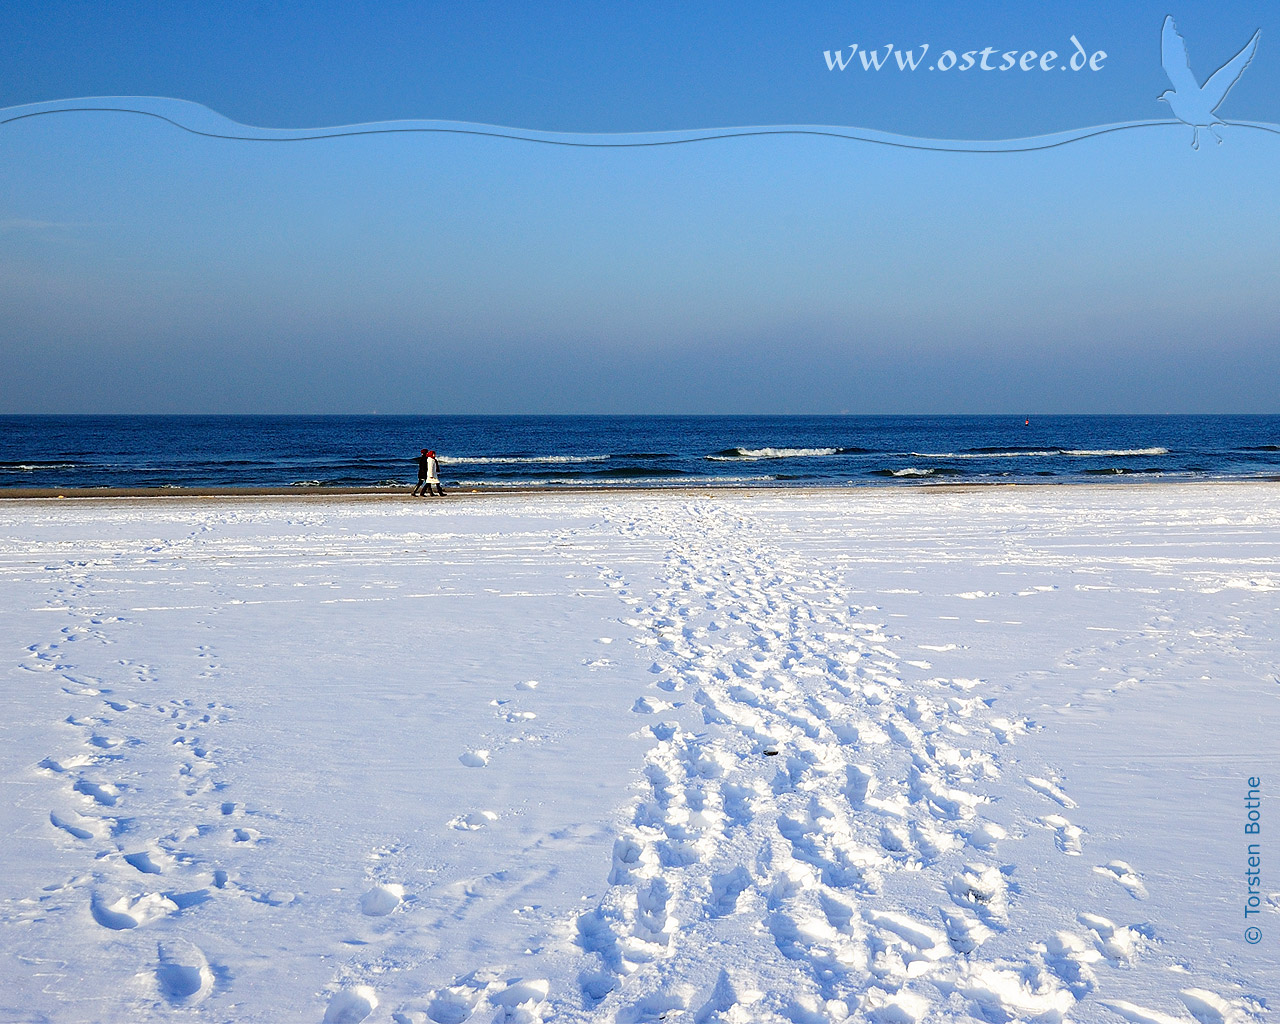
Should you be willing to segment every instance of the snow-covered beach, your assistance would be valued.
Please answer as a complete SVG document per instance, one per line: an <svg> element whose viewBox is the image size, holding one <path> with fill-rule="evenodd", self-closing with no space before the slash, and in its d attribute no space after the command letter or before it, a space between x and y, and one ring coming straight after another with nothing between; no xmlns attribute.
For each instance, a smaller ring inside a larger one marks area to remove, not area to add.
<svg viewBox="0 0 1280 1024"><path fill-rule="evenodd" d="M1280 772L1280 484L1216 483L889 491L493 495L428 502L380 497L54 501L0 503L4 712L0 725L0 1019L7 1021L647 1021L1264 1021L1280 995L1280 888L1271 879L1270 793ZM1248 834L1251 787L1262 796L1258 833Z"/></svg>

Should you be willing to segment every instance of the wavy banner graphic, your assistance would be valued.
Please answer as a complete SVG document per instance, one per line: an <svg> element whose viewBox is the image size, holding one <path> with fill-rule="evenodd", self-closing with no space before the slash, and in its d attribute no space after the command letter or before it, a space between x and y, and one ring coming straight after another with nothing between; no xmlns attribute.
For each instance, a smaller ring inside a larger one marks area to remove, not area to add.
<svg viewBox="0 0 1280 1024"><path fill-rule="evenodd" d="M238 123L199 103L164 97L91 97L44 102L0 109L0 126L32 118L71 113L122 113L158 119L191 134L218 139L258 142L293 142L379 134L424 133L482 136L549 145L589 148L631 148L668 146L736 138L770 136L818 136L917 150L972 153L1015 153L1051 149L1073 142L1126 130L1183 125L1193 128L1192 146L1198 150L1201 129L1208 130L1221 143L1216 127L1234 126L1280 134L1279 124L1248 121L1224 121L1215 112L1253 60L1261 33L1258 29L1244 47L1201 85L1192 71L1185 43L1170 14L1161 23L1161 63L1172 87L1156 98L1168 104L1175 118L1132 121L1082 128L1032 137L998 140L951 140L920 138L856 127L797 124L730 127L635 133L593 133L551 132L513 127L443 120L403 120L306 129L272 129Z"/></svg>
<svg viewBox="0 0 1280 1024"><path fill-rule="evenodd" d="M1185 127L1186 122L1176 118L1141 120L1087 127L1026 138L995 140L953 140L920 138L858 127L802 124L747 126L630 133L587 133L557 132L447 120L402 120L300 129L265 128L239 123L195 102L161 97L93 97L36 103L0 109L0 126L36 118L70 114L124 114L156 119L188 133L214 139L275 143L309 141L366 135L419 133L481 136L547 145L589 148L632 148L670 146L738 138L772 136L815 136L916 150L965 153L1016 153L1050 149L1094 137L1134 129ZM1226 121L1219 124L1280 134L1280 124L1246 121Z"/></svg>

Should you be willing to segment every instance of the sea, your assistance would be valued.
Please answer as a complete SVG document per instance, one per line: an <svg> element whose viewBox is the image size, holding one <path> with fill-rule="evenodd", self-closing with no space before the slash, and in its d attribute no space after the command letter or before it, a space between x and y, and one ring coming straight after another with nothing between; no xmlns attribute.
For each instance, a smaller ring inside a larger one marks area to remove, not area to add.
<svg viewBox="0 0 1280 1024"><path fill-rule="evenodd" d="M1078 482L1107 480L1280 479L1280 416L367 416L0 416L0 489L366 487L410 486L417 480L414 459L424 447L437 451L445 487L486 490L514 488L895 486L924 486L942 483Z"/></svg>

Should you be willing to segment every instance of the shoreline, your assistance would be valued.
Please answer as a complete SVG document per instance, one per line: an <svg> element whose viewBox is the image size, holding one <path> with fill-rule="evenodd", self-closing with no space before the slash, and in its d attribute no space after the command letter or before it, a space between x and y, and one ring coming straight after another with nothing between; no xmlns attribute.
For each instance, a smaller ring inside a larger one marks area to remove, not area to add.
<svg viewBox="0 0 1280 1024"><path fill-rule="evenodd" d="M1040 490L1058 488L1148 488L1275 485L1280 482L1280 476L1236 477L1167 480L1153 479L1130 479L1122 476L1108 480L918 482L891 484L877 482L837 484L769 485L726 484L649 486L630 484L599 486L562 485L553 487L524 485L465 489L456 488L446 492L446 497L481 498L509 495L602 495L606 494L693 495L704 497L713 495L862 494L877 492L889 494L929 492L984 492L994 490ZM280 498L362 500L411 499L412 483L396 487L381 486L357 487L295 486L288 485L253 487L130 487L0 488L0 502L76 500L134 500L179 501L219 499L276 499Z"/></svg>

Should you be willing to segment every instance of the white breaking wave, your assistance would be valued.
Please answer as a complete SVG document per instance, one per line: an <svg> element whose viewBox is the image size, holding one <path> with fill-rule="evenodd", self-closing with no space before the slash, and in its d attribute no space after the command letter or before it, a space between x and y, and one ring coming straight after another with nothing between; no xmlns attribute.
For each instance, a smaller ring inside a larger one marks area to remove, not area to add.
<svg viewBox="0 0 1280 1024"><path fill-rule="evenodd" d="M909 457L917 458L958 459L986 459L1028 457L1052 457L1062 455L1063 451L1056 450L1030 451L1016 451L977 453L970 452L958 453L931 453L909 452Z"/></svg>
<svg viewBox="0 0 1280 1024"><path fill-rule="evenodd" d="M1064 450L1062 454L1070 456L1080 456L1084 457L1093 456L1121 457L1136 456L1149 456L1169 454L1169 450L1162 447L1150 447L1152 448L1117 450Z"/></svg>
<svg viewBox="0 0 1280 1024"><path fill-rule="evenodd" d="M707 485L756 483L777 480L777 476L769 475L741 476L664 476L609 479L570 477L530 480L504 480L464 479L457 482L456 486L490 489L522 489L532 487L565 486L596 489L613 488L626 488L638 486L666 488Z"/></svg>
<svg viewBox="0 0 1280 1024"><path fill-rule="evenodd" d="M930 469L914 467L910 467L891 471L892 475L896 477L920 477L933 475L934 470Z"/></svg>
<svg viewBox="0 0 1280 1024"><path fill-rule="evenodd" d="M739 448L736 455L713 455L705 457L712 461L733 461L803 457L827 456L837 454L842 450L838 448L775 448L745 449Z"/></svg>
<svg viewBox="0 0 1280 1024"><path fill-rule="evenodd" d="M51 469L76 468L77 464L72 462L53 462L51 463L19 463L6 465L0 468L9 471L19 471L28 472Z"/></svg>
<svg viewBox="0 0 1280 1024"><path fill-rule="evenodd" d="M1162 447L1115 450L1064 450L1060 449L1024 451L982 452L955 452L933 453L909 452L909 456L915 458L959 459L991 459L1033 457L1037 458L1066 456L1085 457L1117 457L1162 455L1169 454L1169 450Z"/></svg>
<svg viewBox="0 0 1280 1024"><path fill-rule="evenodd" d="M610 455L570 456L547 455L540 456L448 457L439 457L438 461L442 466L453 465L509 464L533 464L554 463L558 464L608 461Z"/></svg>

